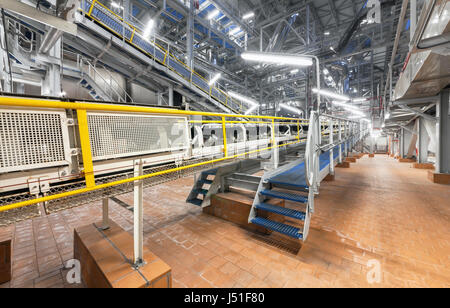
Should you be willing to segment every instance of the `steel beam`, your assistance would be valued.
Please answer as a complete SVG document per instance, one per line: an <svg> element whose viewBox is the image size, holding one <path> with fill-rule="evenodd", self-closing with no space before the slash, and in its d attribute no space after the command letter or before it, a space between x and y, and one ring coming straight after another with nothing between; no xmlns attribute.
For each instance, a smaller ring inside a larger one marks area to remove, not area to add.
<svg viewBox="0 0 450 308"><path fill-rule="evenodd" d="M437 134L437 138L436 165L436 172L450 174L450 105L449 101L450 99L450 90L446 89L441 95L441 99L437 106L437 116L440 118L436 126Z"/></svg>

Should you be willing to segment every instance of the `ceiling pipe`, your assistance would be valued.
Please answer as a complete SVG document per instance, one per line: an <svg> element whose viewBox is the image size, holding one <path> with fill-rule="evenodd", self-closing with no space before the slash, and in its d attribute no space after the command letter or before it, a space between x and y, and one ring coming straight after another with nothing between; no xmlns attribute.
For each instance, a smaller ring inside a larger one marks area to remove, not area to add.
<svg viewBox="0 0 450 308"><path fill-rule="evenodd" d="M392 80L391 71L392 73L393 66L398 48L399 43L401 34L403 29L404 20L405 18L409 0L403 0L402 6L399 19L397 26L396 38L395 39L390 62L390 72L387 77L385 86L384 95L384 100L386 99L386 95L388 88L388 86ZM392 93L390 93L390 98L392 101Z"/></svg>

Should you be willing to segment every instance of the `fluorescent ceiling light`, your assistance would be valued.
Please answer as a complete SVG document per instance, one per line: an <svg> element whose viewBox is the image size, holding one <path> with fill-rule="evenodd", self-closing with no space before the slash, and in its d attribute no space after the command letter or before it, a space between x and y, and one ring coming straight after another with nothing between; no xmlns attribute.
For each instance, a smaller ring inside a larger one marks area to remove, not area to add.
<svg viewBox="0 0 450 308"><path fill-rule="evenodd" d="M327 36L331 34L329 33L331 32L327 31L323 34Z"/></svg>
<svg viewBox="0 0 450 308"><path fill-rule="evenodd" d="M290 73L294 75L295 73L296 75L299 71L299 69L294 69L296 70L292 70Z"/></svg>
<svg viewBox="0 0 450 308"><path fill-rule="evenodd" d="M319 90L316 88L315 87L312 91L315 93L332 98L343 101L349 101L350 99L350 98L344 95L342 95L329 91L321 89Z"/></svg>
<svg viewBox="0 0 450 308"><path fill-rule="evenodd" d="M155 23L153 19L150 19L144 32L144 38L147 39L148 39L151 34L154 27Z"/></svg>
<svg viewBox="0 0 450 308"><path fill-rule="evenodd" d="M220 13L220 11L216 9L217 10L215 10L207 16L208 21L209 20L213 19L219 15Z"/></svg>
<svg viewBox="0 0 450 308"><path fill-rule="evenodd" d="M262 53L250 52L246 52L242 54L242 59L249 61L253 61L269 63L285 65L300 66L313 66L313 60L308 57L296 56L292 56L280 54Z"/></svg>
<svg viewBox="0 0 450 308"><path fill-rule="evenodd" d="M242 17L242 19L246 20L255 16L255 13L254 12L250 12L246 14Z"/></svg>
<svg viewBox="0 0 450 308"><path fill-rule="evenodd" d="M252 113L258 108L259 108L259 105L254 105L244 113L246 114L244 115L248 115Z"/></svg>
<svg viewBox="0 0 450 308"><path fill-rule="evenodd" d="M215 82L219 80L220 77L221 79L221 73L216 74L211 80L210 79L209 86L213 86L211 85L215 84Z"/></svg>
<svg viewBox="0 0 450 308"><path fill-rule="evenodd" d="M365 115L360 109L354 106L352 106L345 102L333 101L332 103L335 105L344 107L346 110L351 112L356 115L363 116Z"/></svg>
<svg viewBox="0 0 450 308"><path fill-rule="evenodd" d="M242 28L238 27L229 32L229 35L233 35L236 34L242 30L240 29Z"/></svg>
<svg viewBox="0 0 450 308"><path fill-rule="evenodd" d="M330 50L334 52L335 53L336 53L335 49L331 46L330 45Z"/></svg>
<svg viewBox="0 0 450 308"><path fill-rule="evenodd" d="M302 111L296 108L283 103L278 104L283 108L287 110L295 113L300 114L302 113Z"/></svg>
<svg viewBox="0 0 450 308"><path fill-rule="evenodd" d="M236 99L244 102L250 105L255 106L259 106L259 103L252 99L247 97L245 97L237 93L233 92L228 92L228 94L232 97Z"/></svg>
<svg viewBox="0 0 450 308"><path fill-rule="evenodd" d="M118 8L123 10L124 8L124 7L115 2L112 2L111 5L116 8Z"/></svg>
<svg viewBox="0 0 450 308"><path fill-rule="evenodd" d="M363 102L367 100L366 98L359 98L355 99L352 99L353 102Z"/></svg>

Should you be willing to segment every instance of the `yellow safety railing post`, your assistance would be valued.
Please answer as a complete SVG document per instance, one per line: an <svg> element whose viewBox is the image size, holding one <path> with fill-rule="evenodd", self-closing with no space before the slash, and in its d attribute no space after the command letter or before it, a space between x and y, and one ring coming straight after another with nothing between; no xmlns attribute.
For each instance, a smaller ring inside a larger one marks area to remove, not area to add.
<svg viewBox="0 0 450 308"><path fill-rule="evenodd" d="M136 32L136 28L134 27L133 26L133 31L129 41L131 43L133 43L134 36Z"/></svg>
<svg viewBox="0 0 450 308"><path fill-rule="evenodd" d="M226 129L226 121L225 117L222 117L223 136L224 152L224 157L227 158L228 156L227 140Z"/></svg>
<svg viewBox="0 0 450 308"><path fill-rule="evenodd" d="M85 179L87 187L94 187L95 185L94 169L93 168L92 153L89 134L88 126L87 111L85 110L77 110L77 114L79 130L83 162Z"/></svg>
<svg viewBox="0 0 450 308"><path fill-rule="evenodd" d="M98 0L94 0L92 3L88 13L88 16L91 16L91 14L95 5L95 4L97 1Z"/></svg>
<svg viewBox="0 0 450 308"><path fill-rule="evenodd" d="M300 121L298 121L297 124L298 134L297 139L300 140Z"/></svg>

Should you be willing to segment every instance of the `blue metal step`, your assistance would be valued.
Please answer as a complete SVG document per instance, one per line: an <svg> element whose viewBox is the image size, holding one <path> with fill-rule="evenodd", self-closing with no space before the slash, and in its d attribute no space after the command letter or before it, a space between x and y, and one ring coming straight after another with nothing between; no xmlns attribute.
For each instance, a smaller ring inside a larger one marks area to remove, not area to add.
<svg viewBox="0 0 450 308"><path fill-rule="evenodd" d="M251 222L255 224L270 230L289 236L296 239L302 239L304 234L300 233L300 229L292 226L277 222L273 221L263 218L259 217L255 217Z"/></svg>
<svg viewBox="0 0 450 308"><path fill-rule="evenodd" d="M275 198L287 200L297 202L303 203L307 203L308 202L308 198L307 197L291 193L276 191L267 189L260 192L262 195Z"/></svg>
<svg viewBox="0 0 450 308"><path fill-rule="evenodd" d="M195 191L197 192L196 193L203 195L205 195L205 197L208 193L208 190L203 189L199 189Z"/></svg>
<svg viewBox="0 0 450 308"><path fill-rule="evenodd" d="M201 180L198 182L202 184L202 185L206 184L210 185L214 182L212 180L204 179L202 180Z"/></svg>
<svg viewBox="0 0 450 308"><path fill-rule="evenodd" d="M285 216L304 221L306 216L307 215L303 212L298 211L291 209L278 206L265 203L261 203L261 204L256 205L256 208L262 210Z"/></svg>
<svg viewBox="0 0 450 308"><path fill-rule="evenodd" d="M294 190L300 190L298 189L308 190L309 188L310 187L305 184L287 183L279 181L274 180L270 180L267 182L275 186L281 186Z"/></svg>
<svg viewBox="0 0 450 308"><path fill-rule="evenodd" d="M204 200L196 199L191 199L193 200L188 200L187 202L197 206L201 206L203 201Z"/></svg>

